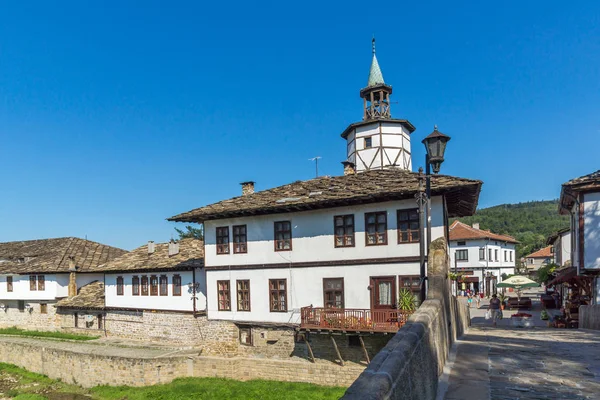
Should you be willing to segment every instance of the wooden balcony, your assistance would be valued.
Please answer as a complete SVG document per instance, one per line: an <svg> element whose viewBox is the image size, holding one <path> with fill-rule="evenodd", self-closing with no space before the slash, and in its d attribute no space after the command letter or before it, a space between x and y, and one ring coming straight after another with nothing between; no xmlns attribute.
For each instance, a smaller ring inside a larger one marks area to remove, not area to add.
<svg viewBox="0 0 600 400"><path fill-rule="evenodd" d="M341 331L352 332L397 332L399 328L404 325L413 311L393 310L347 309L329 308L315 307L310 306L301 308L301 324L299 328L309 330Z"/></svg>

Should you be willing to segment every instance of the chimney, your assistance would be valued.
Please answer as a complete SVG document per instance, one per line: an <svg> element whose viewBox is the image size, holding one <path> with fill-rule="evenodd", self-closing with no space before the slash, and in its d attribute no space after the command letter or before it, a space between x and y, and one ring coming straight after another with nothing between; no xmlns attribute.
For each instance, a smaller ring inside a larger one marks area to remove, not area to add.
<svg viewBox="0 0 600 400"><path fill-rule="evenodd" d="M176 242L172 240L169 242L168 249L168 256L172 256L178 254L179 252L179 243Z"/></svg>
<svg viewBox="0 0 600 400"><path fill-rule="evenodd" d="M153 254L155 250L155 246L154 241L148 241L148 254Z"/></svg>
<svg viewBox="0 0 600 400"><path fill-rule="evenodd" d="M478 229L479 231L480 227L480 223L473 223L472 226L474 229Z"/></svg>
<svg viewBox="0 0 600 400"><path fill-rule="evenodd" d="M344 175L352 175L356 173L355 167L354 163L347 161L343 161L342 164L344 168Z"/></svg>
<svg viewBox="0 0 600 400"><path fill-rule="evenodd" d="M248 181L240 183L242 187L242 194L243 196L251 194L255 193L254 192L254 186L255 182L251 181Z"/></svg>
<svg viewBox="0 0 600 400"><path fill-rule="evenodd" d="M77 280L76 282L77 273L76 275L77 270L77 266L75 265L74 258L73 256L70 256L68 261L69 267L69 274L68 293L68 297L72 297L77 295Z"/></svg>

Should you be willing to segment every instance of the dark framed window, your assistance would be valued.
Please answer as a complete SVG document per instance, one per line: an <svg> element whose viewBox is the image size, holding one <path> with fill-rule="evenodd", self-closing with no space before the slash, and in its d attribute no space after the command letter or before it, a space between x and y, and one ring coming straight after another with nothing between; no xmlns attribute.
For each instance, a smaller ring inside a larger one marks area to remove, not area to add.
<svg viewBox="0 0 600 400"><path fill-rule="evenodd" d="M251 311L250 304L250 280L236 280L237 296L237 311Z"/></svg>
<svg viewBox="0 0 600 400"><path fill-rule="evenodd" d="M457 244L457 246L466 246L466 241L458 241Z"/></svg>
<svg viewBox="0 0 600 400"><path fill-rule="evenodd" d="M335 247L355 247L355 238L354 215L350 214L348 215L334 216L334 243Z"/></svg>
<svg viewBox="0 0 600 400"><path fill-rule="evenodd" d="M177 274L175 274L172 279L173 292L173 296L181 296L181 276Z"/></svg>
<svg viewBox="0 0 600 400"><path fill-rule="evenodd" d="M18 300L18 309L21 313L22 312L25 310L25 301L23 300Z"/></svg>
<svg viewBox="0 0 600 400"><path fill-rule="evenodd" d="M292 240L291 221L278 221L274 223L274 227L275 251L288 251L292 250Z"/></svg>
<svg viewBox="0 0 600 400"><path fill-rule="evenodd" d="M413 295L418 304L420 296L420 277L417 275L410 275L406 276L399 276L399 289L406 289L410 291Z"/></svg>
<svg viewBox="0 0 600 400"><path fill-rule="evenodd" d="M485 260L485 248L481 247L483 248L479 248L479 260Z"/></svg>
<svg viewBox="0 0 600 400"><path fill-rule="evenodd" d="M217 254L229 254L229 227L217 227L216 230Z"/></svg>
<svg viewBox="0 0 600 400"><path fill-rule="evenodd" d="M488 249L488 261L492 261L493 259L493 258L492 255L493 257L492 249Z"/></svg>
<svg viewBox="0 0 600 400"><path fill-rule="evenodd" d="M13 277L11 276L7 276L7 292L13 292Z"/></svg>
<svg viewBox="0 0 600 400"><path fill-rule="evenodd" d="M373 212L371 213L366 213L365 216L366 246L380 245L387 245L387 212Z"/></svg>
<svg viewBox="0 0 600 400"><path fill-rule="evenodd" d="M116 278L116 287L117 295L120 296L124 295L124 280L122 276L120 276Z"/></svg>
<svg viewBox="0 0 600 400"><path fill-rule="evenodd" d="M133 276L132 279L132 295L135 296L139 296L140 294L140 281L138 276Z"/></svg>
<svg viewBox="0 0 600 400"><path fill-rule="evenodd" d="M40 303L40 314L47 314L47 304L45 303Z"/></svg>
<svg viewBox="0 0 600 400"><path fill-rule="evenodd" d="M158 277L155 275L151 275L150 280L150 295L153 296L158 296Z"/></svg>
<svg viewBox="0 0 600 400"><path fill-rule="evenodd" d="M160 278L160 296L168 296L168 277L165 275L161 275Z"/></svg>
<svg viewBox="0 0 600 400"><path fill-rule="evenodd" d="M327 308L344 308L344 278L324 278L323 280L324 306Z"/></svg>
<svg viewBox="0 0 600 400"><path fill-rule="evenodd" d="M499 250L495 249L495 260L496 262L499 261L498 255L498 251Z"/></svg>
<svg viewBox="0 0 600 400"><path fill-rule="evenodd" d="M234 225L233 228L233 252L236 254L247 253L247 225Z"/></svg>
<svg viewBox="0 0 600 400"><path fill-rule="evenodd" d="M287 283L286 279L269 279L270 301L270 312L287 312Z"/></svg>
<svg viewBox="0 0 600 400"><path fill-rule="evenodd" d="M508 255L506 250L504 250L504 261L507 262L508 260Z"/></svg>
<svg viewBox="0 0 600 400"><path fill-rule="evenodd" d="M34 275L30 275L29 278L30 287L30 291L36 291L37 289L37 277Z"/></svg>
<svg viewBox="0 0 600 400"><path fill-rule="evenodd" d="M141 295L144 296L148 296L148 276L145 276L145 275L141 277Z"/></svg>
<svg viewBox="0 0 600 400"><path fill-rule="evenodd" d="M511 263L513 260L513 252L511 251L509 251L510 261Z"/></svg>
<svg viewBox="0 0 600 400"><path fill-rule="evenodd" d="M466 250L456 250L455 255L457 261L468 261L468 250L464 249Z"/></svg>
<svg viewBox="0 0 600 400"><path fill-rule="evenodd" d="M231 311L231 298L230 285L230 281L226 280L217 280L218 302L218 311Z"/></svg>
<svg viewBox="0 0 600 400"><path fill-rule="evenodd" d="M417 209L412 209L408 210L398 210L397 213L398 239L398 243L418 243L420 238L419 225L419 214Z"/></svg>
<svg viewBox="0 0 600 400"><path fill-rule="evenodd" d="M78 328L78 314L76 313L73 314L74 318L74 327L77 328Z"/></svg>
<svg viewBox="0 0 600 400"><path fill-rule="evenodd" d="M372 137L365 137L364 140L364 148L371 148L372 146Z"/></svg>
<svg viewBox="0 0 600 400"><path fill-rule="evenodd" d="M38 275L37 280L38 291L44 291L45 289L45 276L43 275Z"/></svg>
<svg viewBox="0 0 600 400"><path fill-rule="evenodd" d="M240 327L239 330L239 338L240 344L251 346L253 345L252 336L252 329L249 327Z"/></svg>
<svg viewBox="0 0 600 400"><path fill-rule="evenodd" d="M98 314L97 317L98 329L101 330L103 329L103 318L102 314Z"/></svg>

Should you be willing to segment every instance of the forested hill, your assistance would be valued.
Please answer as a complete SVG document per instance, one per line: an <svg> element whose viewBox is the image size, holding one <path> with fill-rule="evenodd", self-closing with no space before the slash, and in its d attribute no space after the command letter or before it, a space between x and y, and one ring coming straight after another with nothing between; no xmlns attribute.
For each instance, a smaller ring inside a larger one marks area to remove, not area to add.
<svg viewBox="0 0 600 400"><path fill-rule="evenodd" d="M544 247L548 236L560 229L569 227L569 216L558 215L558 199L548 201L536 201L514 204L506 204L477 210L475 216L459 218L459 220L468 224L479 222L481 229L490 230L495 233L507 234L516 238L520 243L517 247L517 255L520 257Z"/></svg>

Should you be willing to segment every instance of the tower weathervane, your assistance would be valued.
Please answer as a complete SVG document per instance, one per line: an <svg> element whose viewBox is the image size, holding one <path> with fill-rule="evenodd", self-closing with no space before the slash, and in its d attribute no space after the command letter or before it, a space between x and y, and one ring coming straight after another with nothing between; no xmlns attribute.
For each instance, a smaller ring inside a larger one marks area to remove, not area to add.
<svg viewBox="0 0 600 400"><path fill-rule="evenodd" d="M375 38L374 34L373 36L372 41L372 52L374 56L376 53Z"/></svg>

